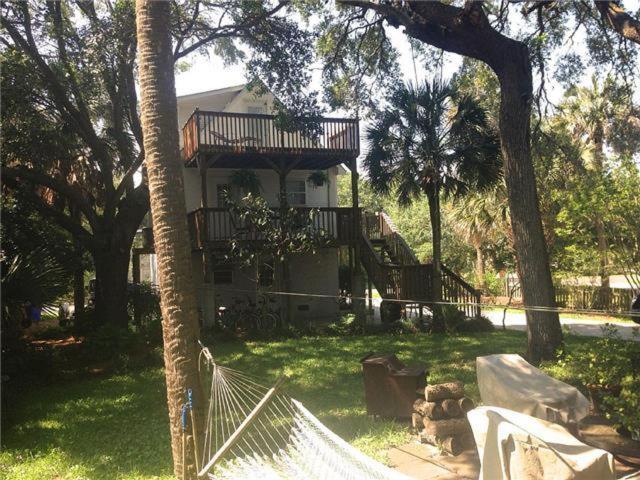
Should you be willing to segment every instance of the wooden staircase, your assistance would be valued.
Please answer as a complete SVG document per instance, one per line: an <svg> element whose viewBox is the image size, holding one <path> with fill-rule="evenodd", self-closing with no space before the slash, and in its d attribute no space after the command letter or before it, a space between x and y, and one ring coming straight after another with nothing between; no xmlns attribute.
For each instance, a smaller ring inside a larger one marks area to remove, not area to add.
<svg viewBox="0 0 640 480"><path fill-rule="evenodd" d="M388 215L384 212L374 213L364 212L362 221L361 262L371 281L383 299L412 300L418 303L428 303L433 301L433 280L434 270L432 264L422 264L400 234ZM444 302L458 303L457 308L470 317L480 317L480 293L446 266L441 265L442 298Z"/></svg>

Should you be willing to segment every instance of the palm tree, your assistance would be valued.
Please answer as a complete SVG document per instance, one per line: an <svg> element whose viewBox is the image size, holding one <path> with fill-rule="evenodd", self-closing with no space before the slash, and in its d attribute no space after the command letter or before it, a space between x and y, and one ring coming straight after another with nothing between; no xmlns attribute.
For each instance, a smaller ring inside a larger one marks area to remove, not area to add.
<svg viewBox="0 0 640 480"><path fill-rule="evenodd" d="M474 192L468 195L460 201L452 204L449 209L449 213L454 231L473 247L476 254L475 271L476 283L481 290L486 289L485 272L485 249L487 245L499 239L501 234L509 236L510 229L506 193L503 184L498 184L495 189L485 192Z"/></svg>
<svg viewBox="0 0 640 480"><path fill-rule="evenodd" d="M638 127L630 119L634 113L629 93L609 79L599 83L596 76L592 76L591 86L572 87L568 90L564 100L560 106L560 114L556 121L556 125L567 130L576 142L585 146L583 153L574 163L581 175L592 178L597 184L605 177L607 169L606 160L608 147L617 153L625 152L633 154L638 149ZM604 306L604 297L608 292L609 284L609 240L603 220L603 211L594 208L592 221L596 237L599 265L599 273L602 288L600 301Z"/></svg>
<svg viewBox="0 0 640 480"><path fill-rule="evenodd" d="M366 133L370 148L364 160L364 166L375 189L381 193L390 193L394 188L400 205L406 205L423 194L427 196L433 241L433 265L434 269L433 296L435 302L441 301L441 215L440 202L441 196L458 197L472 190L482 189L494 184L501 176L501 166L497 134L489 128L486 112L471 97L457 94L451 86L436 81L415 86L410 84L398 88L389 99L389 106L380 113ZM433 331L445 331L436 307L432 327Z"/></svg>
<svg viewBox="0 0 640 480"><path fill-rule="evenodd" d="M198 371L198 343L199 331L197 306L191 266L191 255L186 219L186 209L180 162L176 97L175 92L174 65L169 25L171 3L146 0L138 0L136 4L137 35L139 58L139 79L141 94L141 115L150 192L150 198L155 247L158 260L158 271L161 302L165 369L172 449L175 475L182 478L197 479L196 456L192 440L183 443L180 416L188 388L193 390L195 405L202 408L203 397ZM196 426L200 416L196 413Z"/></svg>

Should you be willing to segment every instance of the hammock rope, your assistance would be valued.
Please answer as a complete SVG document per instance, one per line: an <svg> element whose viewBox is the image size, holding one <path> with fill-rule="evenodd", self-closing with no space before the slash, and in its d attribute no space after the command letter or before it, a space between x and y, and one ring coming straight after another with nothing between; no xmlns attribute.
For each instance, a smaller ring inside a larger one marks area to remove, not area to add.
<svg viewBox="0 0 640 480"><path fill-rule="evenodd" d="M279 479L326 479L365 480L371 479L406 480L406 477L364 455L328 429L299 402L289 397L281 389L283 377L272 387L263 386L253 376L217 364L207 348L201 345L201 362L209 372L209 400L201 455L198 462L201 467L197 476L215 479L256 479L264 480Z"/></svg>

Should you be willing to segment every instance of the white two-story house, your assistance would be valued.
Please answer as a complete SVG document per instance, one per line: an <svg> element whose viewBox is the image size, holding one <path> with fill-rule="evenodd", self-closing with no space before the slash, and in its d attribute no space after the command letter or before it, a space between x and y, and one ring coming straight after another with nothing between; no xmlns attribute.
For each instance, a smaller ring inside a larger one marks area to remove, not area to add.
<svg viewBox="0 0 640 480"><path fill-rule="evenodd" d="M244 241L261 242L254 231L244 231L225 203L228 194L237 201L246 193L234 181L238 172L249 173L260 183L259 193L276 212L285 198L287 207L293 207L312 219L314 228L323 231L328 240L313 253L292 254L288 261L288 317L299 325L332 321L338 319L340 303L338 295L348 290L360 298L364 293L366 275L370 299L373 286L385 300L415 300L426 302L433 298L432 265L420 263L385 213L364 213L359 210L357 159L360 151L358 119L322 118L314 122L315 134L309 134L290 128L280 128L274 109L275 99L271 93L244 85L178 97L181 156L178 160L182 163L194 275L197 286L201 319L204 326L213 325L217 316L233 314L256 300L259 292L270 292L271 297L281 296L283 271L267 259L250 266L231 255L230 240L240 238ZM443 299L468 302L467 313L477 315L480 309L472 305L480 300L477 291L443 266L442 291ZM154 283L155 262L152 241L133 251L133 282L144 280ZM337 176L346 174L351 176L352 205L337 207ZM313 175L323 179L321 183L309 181Z"/></svg>
<svg viewBox="0 0 640 480"><path fill-rule="evenodd" d="M258 278L261 290L275 289L279 282L273 276L279 273L272 263L250 267L229 257L231 239L239 237L238 227L225 204L226 194L237 200L244 194L232 181L233 174L239 170L249 170L255 173L261 186L260 194L273 209L280 208L280 196L285 188L288 207L304 210L315 209L314 224L328 234L329 242L314 253L292 255L289 262L289 283L292 292L309 296L291 296L289 309L297 321L322 322L335 320L339 314L339 260L342 251L342 262L348 265L357 227L354 208L337 207L337 176L345 174L355 167L359 149L358 121L353 119L322 118L319 123L320 135L308 136L298 131L287 131L278 128L274 111L275 98L270 92L262 93L247 84L178 97L178 119L182 129L180 133L185 195L192 246L194 272L203 324L211 325L218 312L238 308L239 304L255 301ZM143 280L154 282L155 254L136 259L134 251L134 270L143 270ZM322 185L309 181L310 174L322 172L325 180ZM141 249L137 253L152 253L151 249Z"/></svg>

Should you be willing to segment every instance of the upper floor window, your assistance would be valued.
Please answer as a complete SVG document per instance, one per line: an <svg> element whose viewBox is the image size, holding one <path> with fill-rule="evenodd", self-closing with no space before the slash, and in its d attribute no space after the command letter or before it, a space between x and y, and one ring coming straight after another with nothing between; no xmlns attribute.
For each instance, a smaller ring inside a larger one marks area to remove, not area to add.
<svg viewBox="0 0 640 480"><path fill-rule="evenodd" d="M286 181L287 199L289 205L296 206L296 205L301 206L306 205L306 181L302 180L292 180Z"/></svg>

